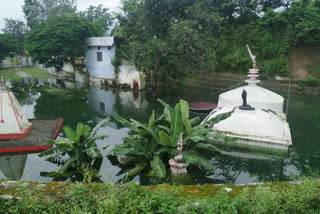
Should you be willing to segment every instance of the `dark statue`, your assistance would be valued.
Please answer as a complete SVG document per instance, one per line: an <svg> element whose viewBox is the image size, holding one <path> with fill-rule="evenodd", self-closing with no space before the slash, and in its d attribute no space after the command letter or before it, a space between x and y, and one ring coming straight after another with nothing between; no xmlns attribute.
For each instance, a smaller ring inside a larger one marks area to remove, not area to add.
<svg viewBox="0 0 320 214"><path fill-rule="evenodd" d="M255 108L250 106L251 105L247 104L247 93L245 89L243 89L242 95L243 105L239 107L239 109L243 110L247 110L251 111L256 109Z"/></svg>

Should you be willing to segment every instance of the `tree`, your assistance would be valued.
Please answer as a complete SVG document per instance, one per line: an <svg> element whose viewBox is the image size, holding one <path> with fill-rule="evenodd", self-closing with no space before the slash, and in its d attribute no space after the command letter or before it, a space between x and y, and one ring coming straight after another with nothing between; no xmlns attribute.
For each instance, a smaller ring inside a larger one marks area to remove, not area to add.
<svg viewBox="0 0 320 214"><path fill-rule="evenodd" d="M127 38L127 42L126 46L127 52L125 57L133 60L138 69L146 73L147 76L150 80L152 87L155 91L157 83L157 75L162 62L170 53L170 47L168 44L169 36L169 32L172 25L183 17L187 7L193 4L192 1L186 1L183 3L179 3L179 1L161 0L140 1L138 0L124 0L122 9L125 15L119 14L117 18L120 20L120 25L114 32L121 33L123 37Z"/></svg>
<svg viewBox="0 0 320 214"><path fill-rule="evenodd" d="M28 30L24 22L20 20L17 20L5 18L5 28L2 29L4 33L9 34L15 39L19 42L19 48L18 52L23 52L24 44L24 38Z"/></svg>
<svg viewBox="0 0 320 214"><path fill-rule="evenodd" d="M27 24L30 29L34 29L38 27L41 22L46 21L49 17L54 16L62 15L68 13L75 13L76 9L76 0L26 0L24 1L23 10L24 14L27 21Z"/></svg>
<svg viewBox="0 0 320 214"><path fill-rule="evenodd" d="M40 24L38 28L30 32L26 37L26 47L30 55L34 57L34 60L43 64L47 67L53 66L57 69L61 68L64 63L71 63L75 67L75 58L78 57L84 56L87 47L84 43L84 38L94 36L99 36L99 30L90 22L86 18L79 17L75 14L66 14L66 15L51 17L47 21Z"/></svg>
<svg viewBox="0 0 320 214"><path fill-rule="evenodd" d="M17 49L19 45L18 41L15 39L9 34L0 34L0 60L4 59L5 57L10 56L10 53L16 52Z"/></svg>
<svg viewBox="0 0 320 214"><path fill-rule="evenodd" d="M111 14L108 12L108 8L104 8L102 4L97 5L99 6L94 6L90 5L88 9L85 11L81 11L79 12L79 16L87 18L90 22L97 24L102 30L104 34L108 31L113 22L113 18Z"/></svg>

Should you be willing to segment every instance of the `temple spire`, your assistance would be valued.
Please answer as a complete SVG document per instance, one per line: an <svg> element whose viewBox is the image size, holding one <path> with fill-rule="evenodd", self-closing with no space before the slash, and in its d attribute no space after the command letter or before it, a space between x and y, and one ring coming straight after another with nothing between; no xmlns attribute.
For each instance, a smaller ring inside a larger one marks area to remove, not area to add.
<svg viewBox="0 0 320 214"><path fill-rule="evenodd" d="M257 74L259 74L259 70L256 64L256 56L253 55L248 45L246 45L247 48L251 59L253 64L253 65L252 69L249 69L248 75L249 79L244 82L247 82L249 86L255 86L257 82L258 83L261 81L256 79L259 75Z"/></svg>

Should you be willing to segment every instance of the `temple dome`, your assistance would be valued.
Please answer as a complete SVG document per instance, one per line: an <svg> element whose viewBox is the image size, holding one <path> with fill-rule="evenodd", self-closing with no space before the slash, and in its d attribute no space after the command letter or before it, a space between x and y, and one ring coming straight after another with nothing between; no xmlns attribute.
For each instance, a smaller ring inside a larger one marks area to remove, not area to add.
<svg viewBox="0 0 320 214"><path fill-rule="evenodd" d="M283 113L283 108L284 98L281 96L271 91L255 85L250 85L249 83L249 85L242 87L237 88L226 92L219 95L218 106L218 108L233 108L237 106L239 106L243 104L242 97L241 95L244 88L247 92L247 103L252 106L256 108L259 108L267 110L271 110L277 113Z"/></svg>
<svg viewBox="0 0 320 214"><path fill-rule="evenodd" d="M1 89L0 92L0 139L7 139L24 138L29 132L32 128L32 124L30 123L29 122L22 109L20 105L12 92L8 90L5 90Z"/></svg>

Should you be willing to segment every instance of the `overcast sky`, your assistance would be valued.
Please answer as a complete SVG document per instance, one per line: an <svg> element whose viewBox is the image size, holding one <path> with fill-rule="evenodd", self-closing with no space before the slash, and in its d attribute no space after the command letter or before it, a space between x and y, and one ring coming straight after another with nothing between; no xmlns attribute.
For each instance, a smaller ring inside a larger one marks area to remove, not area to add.
<svg viewBox="0 0 320 214"><path fill-rule="evenodd" d="M24 2L24 0L0 0L1 4L0 11L0 30L4 28L4 18L8 18L19 19L25 21L23 12L22 11L22 6ZM88 5L93 5L97 6L98 4L102 4L112 12L119 11L119 7L121 6L120 0L77 0L77 7L78 11L80 10L84 10L90 6Z"/></svg>

